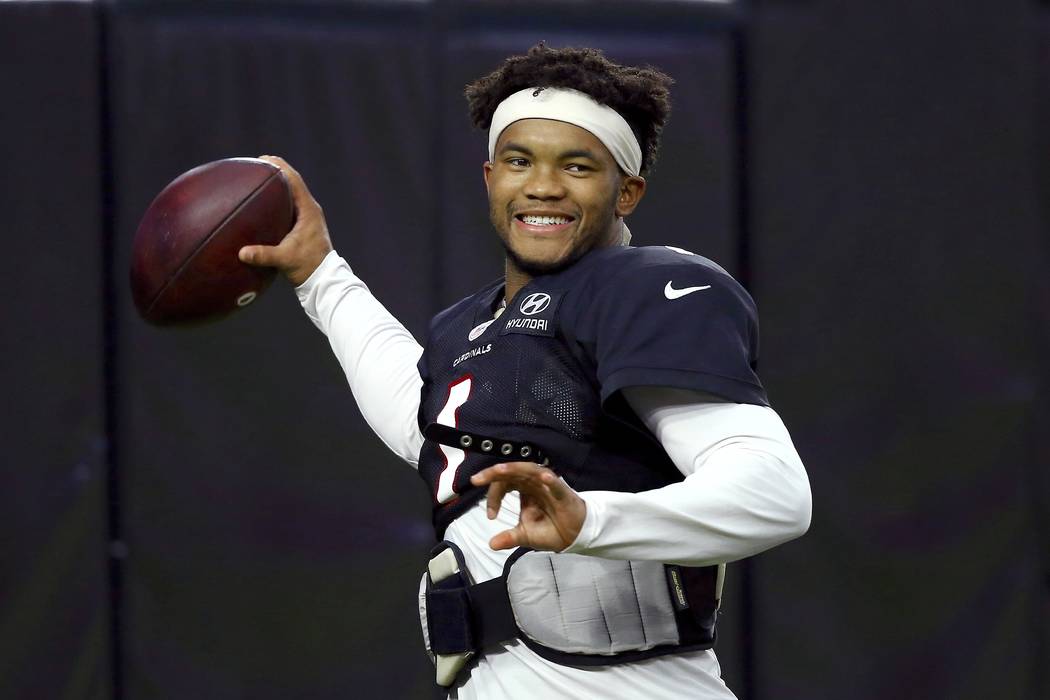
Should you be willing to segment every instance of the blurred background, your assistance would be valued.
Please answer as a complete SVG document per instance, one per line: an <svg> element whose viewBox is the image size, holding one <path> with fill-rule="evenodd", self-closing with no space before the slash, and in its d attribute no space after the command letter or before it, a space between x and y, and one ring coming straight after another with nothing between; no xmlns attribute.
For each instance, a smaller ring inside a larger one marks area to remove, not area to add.
<svg viewBox="0 0 1050 700"><path fill-rule="evenodd" d="M619 62L654 65L675 77L674 110L645 203L630 222L636 244L674 244L704 254L732 270L758 300L764 347L759 371L807 466L815 495L809 535L731 568L718 650L726 680L741 699L1050 698L1050 241L1046 203L1050 187L1050 6L1035 0L838 2L834 0L696 1L129 1L0 3L0 206L9 297L3 303L4 456L0 490L0 698L437 698L419 635L414 594L432 539L427 492L416 474L387 453L362 421L336 362L283 280L249 308L214 326L177 330L149 328L134 313L127 281L130 243L139 218L157 191L190 166L233 155L280 154L296 165L325 209L336 247L418 338L432 314L501 273L501 252L489 227L481 171L486 135L470 130L462 86L535 43L595 46Z"/></svg>

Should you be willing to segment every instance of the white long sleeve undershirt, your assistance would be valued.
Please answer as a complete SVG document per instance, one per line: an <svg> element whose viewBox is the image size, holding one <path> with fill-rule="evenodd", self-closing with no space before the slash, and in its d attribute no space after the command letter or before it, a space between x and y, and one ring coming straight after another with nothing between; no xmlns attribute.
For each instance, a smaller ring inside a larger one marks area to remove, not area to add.
<svg viewBox="0 0 1050 700"><path fill-rule="evenodd" d="M423 440L417 417L422 381L416 367L423 349L412 335L372 294L363 281L354 274L348 264L333 249L306 281L296 288L297 296L307 315L328 339L334 353L343 369L360 411L370 427L391 451L414 467L418 467L418 456Z"/></svg>
<svg viewBox="0 0 1050 700"><path fill-rule="evenodd" d="M624 392L628 403L656 437L677 467L686 477L684 481L641 493L594 491L581 493L587 505L586 519L578 537L565 551L617 559L650 560L696 566L729 562L752 555L802 535L810 527L811 499L809 482L801 460L779 415L769 407L732 403L694 391L662 387L628 387Z"/></svg>
<svg viewBox="0 0 1050 700"><path fill-rule="evenodd" d="M805 533L810 521L810 489L804 467L779 416L771 408L731 403L698 392L660 387L631 387L624 392L628 401L685 476L685 481L642 493L596 491L581 493L587 504L586 520L578 537L566 551L618 559L653 560L693 565L727 562L747 557ZM378 301L334 250L296 291L308 316L328 338L366 421L391 451L416 467L422 439L417 421L421 382L416 365L423 350L415 339ZM504 554L486 551L488 536L516 524L517 498L510 497L496 522L485 519L483 502L454 521L446 536L459 540L477 581L499 575Z"/></svg>

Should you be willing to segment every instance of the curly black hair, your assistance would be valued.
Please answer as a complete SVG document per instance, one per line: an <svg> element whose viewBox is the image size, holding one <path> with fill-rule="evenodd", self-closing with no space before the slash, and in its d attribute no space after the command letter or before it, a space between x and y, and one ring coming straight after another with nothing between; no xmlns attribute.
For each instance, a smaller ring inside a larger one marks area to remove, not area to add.
<svg viewBox="0 0 1050 700"><path fill-rule="evenodd" d="M477 129L489 129L496 107L511 94L530 87L555 87L575 89L612 108L624 117L638 139L642 153L641 175L647 174L655 163L662 129L670 115L669 87L674 82L669 76L651 67L642 68L618 65L605 57L600 50L589 48L549 48L542 42L529 49L526 54L508 57L497 70L467 86L465 92L472 120Z"/></svg>

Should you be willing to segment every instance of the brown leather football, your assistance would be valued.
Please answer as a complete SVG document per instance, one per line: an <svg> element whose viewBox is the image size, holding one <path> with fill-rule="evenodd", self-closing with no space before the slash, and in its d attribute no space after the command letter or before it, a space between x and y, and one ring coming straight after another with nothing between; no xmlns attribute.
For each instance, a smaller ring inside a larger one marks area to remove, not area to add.
<svg viewBox="0 0 1050 700"><path fill-rule="evenodd" d="M266 161L252 158L231 158L204 164L182 174L160 192L147 209L136 232L132 252L130 276L134 302L143 319L157 325L196 323L221 318L253 302L267 287L276 275L273 269L249 267L237 258L240 247L253 244L277 245L294 224L294 210L289 186L279 169Z"/></svg>

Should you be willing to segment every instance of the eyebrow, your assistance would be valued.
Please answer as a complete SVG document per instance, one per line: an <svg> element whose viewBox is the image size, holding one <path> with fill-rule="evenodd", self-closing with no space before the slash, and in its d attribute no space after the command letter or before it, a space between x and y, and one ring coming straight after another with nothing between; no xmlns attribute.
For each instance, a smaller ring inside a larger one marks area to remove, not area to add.
<svg viewBox="0 0 1050 700"><path fill-rule="evenodd" d="M512 142L508 142L500 149L500 153L503 153L507 151L517 151L529 156L534 156L533 152L525 146Z"/></svg>
<svg viewBox="0 0 1050 700"><path fill-rule="evenodd" d="M560 156L561 161L562 160L577 158L585 158L593 161L600 162L597 156L589 150L583 149L574 149L563 152Z"/></svg>
<svg viewBox="0 0 1050 700"><path fill-rule="evenodd" d="M563 160L575 158L586 158L596 162L600 162L597 156L592 152L586 149L571 149L560 154L558 159ZM501 154L508 151L515 151L520 152L530 157L535 156L533 152L525 146L514 142L507 142L500 150Z"/></svg>

